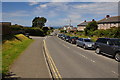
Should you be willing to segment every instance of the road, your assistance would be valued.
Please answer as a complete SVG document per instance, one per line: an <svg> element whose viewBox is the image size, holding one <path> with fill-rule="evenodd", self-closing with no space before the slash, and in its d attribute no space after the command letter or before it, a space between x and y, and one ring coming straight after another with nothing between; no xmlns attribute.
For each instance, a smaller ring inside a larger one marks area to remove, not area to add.
<svg viewBox="0 0 120 80"><path fill-rule="evenodd" d="M47 50L48 48L49 53L53 60L57 69L58 69L59 73L60 74L62 78L118 78L118 62L111 58L101 55L96 54L94 51L95 50L85 50L81 48L76 46L76 45L68 43L62 40L56 36L49 36L45 39Z"/></svg>

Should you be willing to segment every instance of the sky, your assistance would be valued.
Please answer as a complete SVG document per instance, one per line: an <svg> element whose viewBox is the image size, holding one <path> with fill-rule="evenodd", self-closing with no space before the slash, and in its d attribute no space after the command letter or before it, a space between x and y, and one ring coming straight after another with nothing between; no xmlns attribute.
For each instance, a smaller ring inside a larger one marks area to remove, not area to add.
<svg viewBox="0 0 120 80"><path fill-rule="evenodd" d="M71 24L75 27L79 24L85 20L87 21L91 21L92 19L99 20L105 18L106 15L115 16L119 15L118 14L118 3L116 2L2 2L2 21L7 22L12 22L12 24L17 24L25 26L32 26L32 21L34 18L35 17L45 17L47 19L46 26L58 26L56 27L67 25L70 23L70 19L71 20Z"/></svg>

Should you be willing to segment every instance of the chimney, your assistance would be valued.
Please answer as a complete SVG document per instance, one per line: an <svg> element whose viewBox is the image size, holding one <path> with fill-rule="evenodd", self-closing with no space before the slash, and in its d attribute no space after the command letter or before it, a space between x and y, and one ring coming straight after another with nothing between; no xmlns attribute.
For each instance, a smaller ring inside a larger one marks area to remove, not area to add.
<svg viewBox="0 0 120 80"><path fill-rule="evenodd" d="M109 18L110 16L111 15L106 15L106 18Z"/></svg>
<svg viewBox="0 0 120 80"><path fill-rule="evenodd" d="M92 21L95 21L93 18Z"/></svg>
<svg viewBox="0 0 120 80"><path fill-rule="evenodd" d="M83 21L86 22L86 21L87 20Z"/></svg>

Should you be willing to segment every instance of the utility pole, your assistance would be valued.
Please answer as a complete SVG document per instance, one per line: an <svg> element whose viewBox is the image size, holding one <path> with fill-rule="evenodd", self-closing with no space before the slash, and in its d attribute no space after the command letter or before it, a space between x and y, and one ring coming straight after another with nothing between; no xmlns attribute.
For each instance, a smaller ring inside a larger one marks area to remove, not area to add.
<svg viewBox="0 0 120 80"><path fill-rule="evenodd" d="M72 22L70 18L70 21L69 26L71 26L71 22Z"/></svg>

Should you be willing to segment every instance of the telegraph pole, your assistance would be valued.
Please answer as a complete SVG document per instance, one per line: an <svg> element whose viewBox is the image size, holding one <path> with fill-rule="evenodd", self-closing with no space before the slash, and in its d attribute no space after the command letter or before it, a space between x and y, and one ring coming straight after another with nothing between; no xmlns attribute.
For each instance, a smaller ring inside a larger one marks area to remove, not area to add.
<svg viewBox="0 0 120 80"><path fill-rule="evenodd" d="M69 26L71 26L71 22L72 22L70 18L70 21Z"/></svg>

